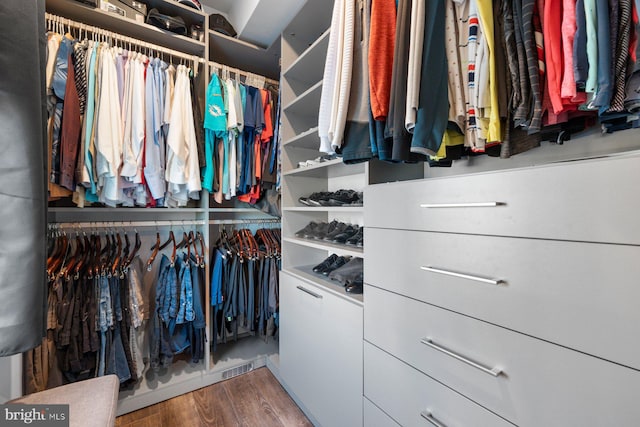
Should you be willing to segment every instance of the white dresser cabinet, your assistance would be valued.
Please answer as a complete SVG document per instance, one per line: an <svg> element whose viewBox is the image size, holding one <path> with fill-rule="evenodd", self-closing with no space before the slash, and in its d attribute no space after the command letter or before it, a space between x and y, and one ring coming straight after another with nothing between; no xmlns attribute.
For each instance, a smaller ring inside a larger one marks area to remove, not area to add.
<svg viewBox="0 0 640 427"><path fill-rule="evenodd" d="M361 305L349 299L336 295L324 288L282 272L280 278L280 372L284 382L297 400L303 404L311 415L320 425L330 427L350 427L363 425L362 393L363 357L362 341L363 323L363 313Z"/></svg>
<svg viewBox="0 0 640 427"><path fill-rule="evenodd" d="M366 190L365 232L368 248L365 263L365 307L364 318L365 398L401 425L492 426L505 425L559 427L637 426L640 419L640 340L638 336L640 321L640 223L637 218L639 200L640 156L625 156L513 170L372 186ZM429 412L436 421L424 419ZM375 367L388 366L384 373Z"/></svg>

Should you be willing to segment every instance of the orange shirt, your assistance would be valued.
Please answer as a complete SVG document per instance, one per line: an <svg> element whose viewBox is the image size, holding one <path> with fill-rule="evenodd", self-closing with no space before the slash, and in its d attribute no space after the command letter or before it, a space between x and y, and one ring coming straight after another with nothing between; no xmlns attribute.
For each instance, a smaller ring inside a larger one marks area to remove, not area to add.
<svg viewBox="0 0 640 427"><path fill-rule="evenodd" d="M374 119L380 121L385 120L389 112L389 108L396 29L396 5L395 0L372 0L368 60L370 88L370 102Z"/></svg>

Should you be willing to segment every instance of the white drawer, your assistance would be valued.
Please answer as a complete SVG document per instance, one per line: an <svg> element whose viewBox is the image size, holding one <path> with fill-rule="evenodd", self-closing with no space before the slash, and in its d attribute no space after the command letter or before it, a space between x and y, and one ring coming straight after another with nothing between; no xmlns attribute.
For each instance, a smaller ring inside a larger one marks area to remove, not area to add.
<svg viewBox="0 0 640 427"><path fill-rule="evenodd" d="M640 233L638 185L640 181L640 156L630 158L604 159L470 175L375 185L366 188L365 225L371 227L453 232L631 244L640 244Z"/></svg>
<svg viewBox="0 0 640 427"><path fill-rule="evenodd" d="M640 370L640 339L636 339L640 322L640 247L633 246L470 235L447 233L417 232L366 228L367 255L365 259L365 281L378 287L512 329Z"/></svg>
<svg viewBox="0 0 640 427"><path fill-rule="evenodd" d="M405 427L423 427L437 425L452 427L456 426L491 427L513 427L510 423L501 418L401 361L370 344L364 343L364 370L365 374L364 389L365 396L381 408L399 424ZM386 424L371 424L375 425L388 425ZM365 411L365 422L367 417ZM370 425L365 423L365 427Z"/></svg>
<svg viewBox="0 0 640 427"><path fill-rule="evenodd" d="M591 426L637 426L640 419L640 406L637 401L640 394L640 372L515 332L367 285L365 291L365 340L385 350L474 401L519 426L544 427Z"/></svg>
<svg viewBox="0 0 640 427"><path fill-rule="evenodd" d="M369 400L367 398L363 398L364 404L364 427L399 427L401 426L397 423Z"/></svg>

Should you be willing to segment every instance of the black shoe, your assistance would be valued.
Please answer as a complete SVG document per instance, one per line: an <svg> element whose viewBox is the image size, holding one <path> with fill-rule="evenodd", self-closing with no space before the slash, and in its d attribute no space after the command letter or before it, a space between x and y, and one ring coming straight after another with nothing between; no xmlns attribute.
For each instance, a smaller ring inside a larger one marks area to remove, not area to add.
<svg viewBox="0 0 640 427"><path fill-rule="evenodd" d="M318 227L320 223L313 221L312 220L309 224L302 229L297 231L295 234L296 237L308 238L308 236L312 234L317 227Z"/></svg>
<svg viewBox="0 0 640 427"><path fill-rule="evenodd" d="M325 201L330 197L332 193L330 192L317 192L319 193L314 193L310 196L308 198L309 204L310 202L309 206L325 206Z"/></svg>
<svg viewBox="0 0 640 427"><path fill-rule="evenodd" d="M363 282L348 282L346 286L345 287L345 291L349 293L356 294L362 294L363 292Z"/></svg>
<svg viewBox="0 0 640 427"><path fill-rule="evenodd" d="M357 192L357 200L353 201L349 206L354 207L362 207L363 205L363 192Z"/></svg>
<svg viewBox="0 0 640 427"><path fill-rule="evenodd" d="M322 272L323 275L327 276L333 271L346 264L351 258L350 256L340 256L329 267Z"/></svg>
<svg viewBox="0 0 640 427"><path fill-rule="evenodd" d="M333 231L329 232L324 238L325 241L333 241L334 237L344 232L350 225L342 222L339 222L333 230Z"/></svg>
<svg viewBox="0 0 640 427"><path fill-rule="evenodd" d="M331 221L326 228L318 228L313 237L316 239L320 240L325 239L328 234L333 233L336 229L336 228L340 223L336 220Z"/></svg>
<svg viewBox="0 0 640 427"><path fill-rule="evenodd" d="M359 242L361 247L362 246L363 236L363 227L359 227L357 231L354 235L347 239L345 243L348 245L358 246Z"/></svg>
<svg viewBox="0 0 640 427"><path fill-rule="evenodd" d="M358 230L362 227L356 226L350 226L350 228L348 228L342 233L336 236L333 240L336 243L345 244L348 239L352 237L358 233Z"/></svg>
<svg viewBox="0 0 640 427"><path fill-rule="evenodd" d="M358 194L353 190L339 190L330 195L326 203L327 206L342 206L349 205L354 202L358 201Z"/></svg>
<svg viewBox="0 0 640 427"><path fill-rule="evenodd" d="M304 195L297 200L301 203L307 206L319 206L319 204L315 201L320 199L321 198L326 197L331 193L325 192L315 192L310 195L305 197Z"/></svg>
<svg viewBox="0 0 640 427"><path fill-rule="evenodd" d="M321 263L313 267L312 271L316 273L321 273L331 266L336 260L339 256L336 254L332 254Z"/></svg>
<svg viewBox="0 0 640 427"><path fill-rule="evenodd" d="M312 239L322 239L327 233L330 227L335 227L335 224L331 223L321 222L307 237L307 238Z"/></svg>

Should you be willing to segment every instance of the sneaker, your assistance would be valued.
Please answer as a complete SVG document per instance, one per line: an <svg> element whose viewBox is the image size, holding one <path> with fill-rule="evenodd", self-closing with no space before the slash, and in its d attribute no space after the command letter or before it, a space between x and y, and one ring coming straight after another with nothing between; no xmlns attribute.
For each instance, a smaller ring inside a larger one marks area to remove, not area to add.
<svg viewBox="0 0 640 427"><path fill-rule="evenodd" d="M362 207L363 205L363 192L357 192L357 199L351 203L350 204L349 206L354 207Z"/></svg>
<svg viewBox="0 0 640 427"><path fill-rule="evenodd" d="M323 275L327 276L333 271L346 264L351 258L350 256L340 256L329 267L322 272Z"/></svg>
<svg viewBox="0 0 640 427"><path fill-rule="evenodd" d="M322 273L334 263L338 257L338 255L336 254L332 254L322 262L314 267L313 267L312 271L316 273Z"/></svg>
<svg viewBox="0 0 640 427"><path fill-rule="evenodd" d="M295 232L295 236L298 237L305 238L309 235L318 227L319 223L315 222L316 221L311 221L309 224L302 229Z"/></svg>
<svg viewBox="0 0 640 427"><path fill-rule="evenodd" d="M350 225L342 222L339 222L333 231L329 232L324 238L325 241L333 241L334 238L338 235L344 232Z"/></svg>
<svg viewBox="0 0 640 427"><path fill-rule="evenodd" d="M307 206L320 206L319 204L315 202L317 200L324 197L330 193L324 192L315 192L310 195L305 197L304 195L297 200L301 203Z"/></svg>
<svg viewBox="0 0 640 427"><path fill-rule="evenodd" d="M333 233L338 225L341 224L336 220L334 220L330 223L329 223L327 227L318 227L314 233L313 234L313 238L316 239L321 240L325 238L329 233Z"/></svg>
<svg viewBox="0 0 640 427"><path fill-rule="evenodd" d="M330 195L328 201L326 202L328 206L341 206L350 205L358 201L358 192L351 190L339 190Z"/></svg>
<svg viewBox="0 0 640 427"><path fill-rule="evenodd" d="M356 233L345 241L346 245L358 246L358 242L360 247L363 245L362 240L363 242L363 227L359 227Z"/></svg>
<svg viewBox="0 0 640 427"><path fill-rule="evenodd" d="M351 229L348 229L344 232L336 236L335 237L333 241L336 243L345 244L347 240L356 235L361 227L357 226L353 227L352 225Z"/></svg>
<svg viewBox="0 0 640 427"><path fill-rule="evenodd" d="M309 234L305 236L305 238L312 239L320 239L324 236L325 236L330 225L331 224L324 222L322 222L317 225Z"/></svg>

